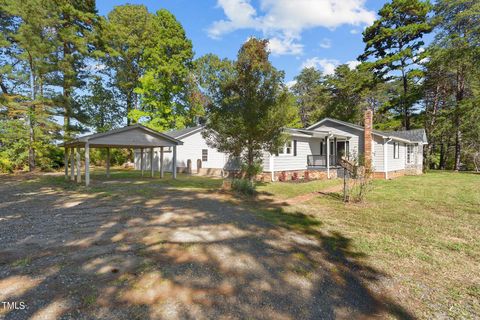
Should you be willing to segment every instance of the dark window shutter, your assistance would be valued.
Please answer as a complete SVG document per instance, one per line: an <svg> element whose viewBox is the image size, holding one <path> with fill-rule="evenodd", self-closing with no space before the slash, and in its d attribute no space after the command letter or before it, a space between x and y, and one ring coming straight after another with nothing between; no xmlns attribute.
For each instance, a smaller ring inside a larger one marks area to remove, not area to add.
<svg viewBox="0 0 480 320"><path fill-rule="evenodd" d="M293 140L293 155L296 156L297 156L297 140Z"/></svg>

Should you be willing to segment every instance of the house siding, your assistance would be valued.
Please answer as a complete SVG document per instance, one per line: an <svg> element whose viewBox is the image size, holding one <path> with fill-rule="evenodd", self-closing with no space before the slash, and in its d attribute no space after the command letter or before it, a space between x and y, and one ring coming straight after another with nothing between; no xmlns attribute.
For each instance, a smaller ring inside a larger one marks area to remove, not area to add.
<svg viewBox="0 0 480 320"><path fill-rule="evenodd" d="M350 136L349 143L350 154L348 155L352 158L358 159L362 155L364 151L364 145L363 130L353 128L327 120L319 126L312 128L312 130L325 131L329 131L333 134L348 136Z"/></svg>
<svg viewBox="0 0 480 320"><path fill-rule="evenodd" d="M177 168L183 169L187 169L188 160L191 160L192 164L192 171L197 172L197 160L202 160L202 150L204 149L208 150L208 161L202 161L201 168L212 169L223 169L228 161L228 157L223 153L215 149L208 146L200 131L189 136L179 139L185 144L177 146ZM164 152L164 163L166 172L171 172L173 152ZM158 170L160 152L160 148L154 148L154 170ZM144 158L146 170L150 170L150 162L149 149L144 149ZM135 149L135 169L140 170L140 149Z"/></svg>
<svg viewBox="0 0 480 320"><path fill-rule="evenodd" d="M393 171L405 170L406 158L406 144L402 142L398 142L399 144L399 156L396 160L394 157L394 142L396 141L391 141L387 143L387 155L386 153L387 161L387 170L388 172Z"/></svg>
<svg viewBox="0 0 480 320"><path fill-rule="evenodd" d="M374 172L384 172L384 142L383 138L376 136L374 136L372 150L373 148L373 159L372 163Z"/></svg>
<svg viewBox="0 0 480 320"><path fill-rule="evenodd" d="M298 155L294 156L293 152L293 141L292 144L292 154L281 154L273 156L274 171L307 170L307 156L314 154L319 154L320 146L320 139L307 138L299 137L292 136L291 140L297 140L297 154ZM271 173L270 161L269 157L265 157L263 163L263 170Z"/></svg>

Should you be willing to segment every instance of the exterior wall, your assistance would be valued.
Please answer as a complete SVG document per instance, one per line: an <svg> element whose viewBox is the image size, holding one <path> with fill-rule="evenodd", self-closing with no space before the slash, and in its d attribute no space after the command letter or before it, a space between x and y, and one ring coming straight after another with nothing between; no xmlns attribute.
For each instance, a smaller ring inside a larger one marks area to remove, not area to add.
<svg viewBox="0 0 480 320"><path fill-rule="evenodd" d="M292 144L292 150L291 154L279 154L278 156L274 155L273 158L273 165L274 171L282 171L303 170L307 170L307 156L314 154L319 154L320 146L320 139L299 137L291 136ZM267 157L264 157L263 166L263 171L270 172L273 170L270 166L270 156ZM298 155L294 156L293 144L293 140L297 140L297 154Z"/></svg>
<svg viewBox="0 0 480 320"><path fill-rule="evenodd" d="M414 157L415 157L414 161L415 162L410 164L406 163L406 174L409 175L418 175L423 173L423 145L421 144L416 144L415 146L415 150Z"/></svg>
<svg viewBox="0 0 480 320"><path fill-rule="evenodd" d="M306 174L308 171L308 180L323 180L328 179L327 173L326 169L324 170L301 170L279 171L274 173L274 181L281 181L284 177L285 181L303 180L306 179ZM264 172L256 177L256 181L261 181L270 182L272 177L270 172ZM333 168L330 172L330 179L334 179L337 178L337 170Z"/></svg>
<svg viewBox="0 0 480 320"><path fill-rule="evenodd" d="M374 135L372 149L373 150L372 155L372 161L373 171L376 172L381 172L385 171L384 168L384 142L383 138Z"/></svg>
<svg viewBox="0 0 480 320"><path fill-rule="evenodd" d="M186 172L187 170L188 160L191 160L192 173L197 173L197 161L202 159L202 149L208 149L208 160L201 163L201 167L207 169L223 169L228 161L228 157L223 153L213 148L209 147L199 131L182 139L181 139L185 144L177 146L177 167L179 172ZM165 147L164 156L164 164L166 172L171 172L173 153L172 151L168 152ZM159 170L159 166L160 148L154 148L154 170ZM150 162L149 149L144 149L144 158L146 170L150 170ZM140 170L140 157L141 151L137 148L135 151L135 169Z"/></svg>
<svg viewBox="0 0 480 320"><path fill-rule="evenodd" d="M362 153L363 155L364 145L363 130L358 129L335 123L327 120L318 127L313 128L313 130L324 131L329 131L335 134L347 136L351 136L350 140L349 138L350 157L358 158Z"/></svg>
<svg viewBox="0 0 480 320"><path fill-rule="evenodd" d="M394 171L389 171L388 174L388 179L392 179L406 175L406 171L404 170L398 170ZM373 177L376 179L385 179L385 172L374 172L374 173Z"/></svg>
<svg viewBox="0 0 480 320"><path fill-rule="evenodd" d="M213 168L220 169L224 167L227 161L225 154L220 152L217 150L208 146L200 131L181 139L181 141L185 144L177 147L177 166L183 168L187 168L187 163L190 158L192 165L192 170L195 174L197 170L197 161L202 159L202 149L208 150L208 160L201 163L201 168ZM173 153L169 153L166 158L170 163L172 160Z"/></svg>
<svg viewBox="0 0 480 320"><path fill-rule="evenodd" d="M406 156L406 144L402 142L399 142L399 157L396 159L394 159L394 141L391 141L387 143L387 154L385 155L387 158L387 170L388 172L401 170L405 170Z"/></svg>

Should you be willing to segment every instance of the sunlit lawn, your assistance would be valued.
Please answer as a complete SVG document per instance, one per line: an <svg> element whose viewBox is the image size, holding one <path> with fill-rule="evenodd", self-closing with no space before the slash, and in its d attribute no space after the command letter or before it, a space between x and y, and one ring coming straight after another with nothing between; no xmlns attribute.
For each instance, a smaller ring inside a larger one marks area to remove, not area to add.
<svg viewBox="0 0 480 320"><path fill-rule="evenodd" d="M368 196L365 204L345 205L335 196L319 196L307 202L287 207L280 211L273 212L266 209L258 209L259 213L270 220L311 234L331 232L339 232L352 240L354 250L366 254L365 260L373 266L382 270L393 278L400 291L393 293L416 314L428 318L444 315L459 318L480 318L480 175L468 173L434 172L422 176L404 177L389 181L379 180L375 181L373 190ZM277 197L283 198L300 192L298 185L280 184L265 187Z"/></svg>

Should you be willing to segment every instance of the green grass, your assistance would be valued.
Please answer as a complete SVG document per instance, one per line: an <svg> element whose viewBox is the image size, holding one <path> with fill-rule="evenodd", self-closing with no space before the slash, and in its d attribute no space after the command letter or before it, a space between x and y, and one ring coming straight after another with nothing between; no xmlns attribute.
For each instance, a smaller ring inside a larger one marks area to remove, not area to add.
<svg viewBox="0 0 480 320"><path fill-rule="evenodd" d="M416 313L432 317L436 314L444 314L450 317L471 317L480 315L479 277L480 251L480 175L470 173L432 172L421 176L408 176L389 181L381 180L374 181L374 189L367 195L366 204L344 204L335 196L319 196L304 203L275 209L258 207L257 213L268 220L299 231L315 235L324 242L326 234L340 234L350 242L352 252L358 252L372 266L386 273L403 286L407 293L404 303L408 305ZM272 184L264 187L277 198L287 198L310 192L309 186L302 189L296 184ZM338 251L339 242L333 237L328 244L333 251ZM319 185L326 182L320 181Z"/></svg>
<svg viewBox="0 0 480 320"><path fill-rule="evenodd" d="M162 180L156 171L154 178L150 177L150 172L145 172L144 176L141 175L141 171L121 169L112 169L109 178L106 177L105 169L101 168L91 168L90 179L90 187L85 187L83 174L81 184L65 179L63 175L52 175L36 176L35 178L26 180L23 183L36 188L47 187L59 188L65 190L83 192L90 194L94 194L99 197L111 197L129 195L142 196L148 198L158 193L158 188L173 189L191 189L201 191L207 191L213 189L219 189L222 184L222 180L217 178L210 178L198 176L192 176L184 174L177 174L177 180L172 179L171 173L166 173Z"/></svg>
<svg viewBox="0 0 480 320"><path fill-rule="evenodd" d="M31 263L31 258L29 257L25 257L25 258L17 260L14 262L12 264L13 267L19 267L23 268L29 266Z"/></svg>
<svg viewBox="0 0 480 320"><path fill-rule="evenodd" d="M260 185L257 189L258 191L274 195L278 198L282 199L286 199L291 198L305 194L322 190L342 183L342 179L333 179L331 180L321 180L306 182L299 183L287 182L280 182L264 184Z"/></svg>

